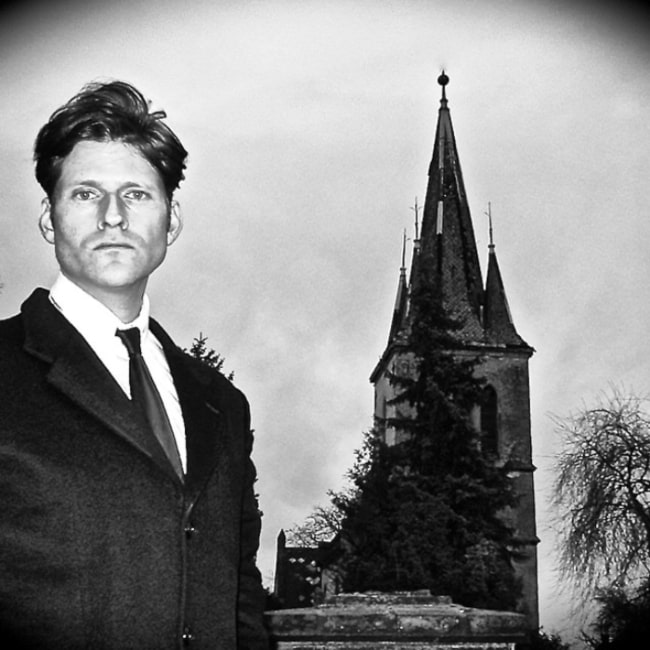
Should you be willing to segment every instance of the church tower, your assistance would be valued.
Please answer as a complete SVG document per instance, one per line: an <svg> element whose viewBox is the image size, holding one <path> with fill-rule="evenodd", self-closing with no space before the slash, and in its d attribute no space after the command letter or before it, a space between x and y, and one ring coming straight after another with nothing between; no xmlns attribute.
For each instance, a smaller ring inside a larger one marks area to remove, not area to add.
<svg viewBox="0 0 650 650"><path fill-rule="evenodd" d="M528 616L531 628L538 628L537 546L531 436L528 361L534 351L519 335L512 320L493 242L491 218L486 280L483 284L475 238L446 94L449 77L443 72L438 79L442 93L420 233L418 207L416 203L416 229L410 273L407 278L404 249L394 311L387 346L370 378L375 387L375 417L379 422L405 415L402 405L390 403L397 391L390 381L390 374L413 372L414 358L408 347L408 336L413 315L410 309L409 292L415 278L424 276L441 287L445 312L458 324L454 334L459 342L455 349L449 351L457 357L477 359L476 374L485 380L482 398L472 414L473 422L484 447L488 445L513 480L519 498L516 508L504 514L515 529L514 567L522 583L522 600L520 608ZM400 432L387 427L385 431L386 443L399 442ZM415 273L426 260L426 274Z"/></svg>

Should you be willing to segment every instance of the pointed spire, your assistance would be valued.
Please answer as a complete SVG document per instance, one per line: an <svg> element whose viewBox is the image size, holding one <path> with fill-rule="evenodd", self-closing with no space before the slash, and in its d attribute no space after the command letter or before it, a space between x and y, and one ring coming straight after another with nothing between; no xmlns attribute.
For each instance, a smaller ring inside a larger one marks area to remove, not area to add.
<svg viewBox="0 0 650 650"><path fill-rule="evenodd" d="M485 290L483 282L470 212L465 190L446 93L449 78L443 70L438 80L442 90L432 157L429 169L429 178L423 210L416 198L411 210L415 211L415 225L410 274L407 282L406 255L406 235L403 236L400 275L387 347L370 378L374 384L387 366L395 349L408 345L408 338L415 312L411 307L410 296L424 283L442 292L445 314L459 325L453 332L461 346L482 347L523 347L532 350L519 336L512 321L496 257L493 230L491 204L488 204L489 234L489 259Z"/></svg>
<svg viewBox="0 0 650 650"><path fill-rule="evenodd" d="M433 153L429 169L429 178L421 229L421 251L418 257L418 271L416 275L421 281L433 283L442 288L443 300L448 315L459 323L458 337L466 341L481 341L483 337L481 322L481 307L483 300L483 288L482 279L469 207L467 200L446 93L449 78L444 70L437 80L442 89Z"/></svg>
<svg viewBox="0 0 650 650"><path fill-rule="evenodd" d="M401 333L405 333L407 325L408 299L408 286L406 276L406 244L407 238L405 229L403 235L401 266L397 292L389 336L389 343L397 338Z"/></svg>
<svg viewBox="0 0 650 650"><path fill-rule="evenodd" d="M484 325L486 342L496 345L521 346L527 345L517 332L513 322L502 279L497 259L494 242L491 203L488 203L488 210L485 214L489 217L489 248L484 307Z"/></svg>

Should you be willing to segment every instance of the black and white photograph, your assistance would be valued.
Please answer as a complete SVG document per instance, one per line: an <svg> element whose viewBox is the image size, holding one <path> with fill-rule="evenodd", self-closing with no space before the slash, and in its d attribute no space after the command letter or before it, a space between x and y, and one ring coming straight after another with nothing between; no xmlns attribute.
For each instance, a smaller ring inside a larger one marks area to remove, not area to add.
<svg viewBox="0 0 650 650"><path fill-rule="evenodd" d="M631 649L650 629L650 354L645 343L650 324L650 12L639 3L578 0L241 0L25 0L0 7L0 647L28 649L244 649L461 647L541 650Z"/></svg>

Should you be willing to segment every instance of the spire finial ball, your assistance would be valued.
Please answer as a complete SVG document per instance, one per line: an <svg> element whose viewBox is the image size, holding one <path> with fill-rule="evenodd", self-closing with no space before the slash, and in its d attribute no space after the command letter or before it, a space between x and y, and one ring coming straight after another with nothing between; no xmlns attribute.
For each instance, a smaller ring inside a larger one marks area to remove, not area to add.
<svg viewBox="0 0 650 650"><path fill-rule="evenodd" d="M440 76L439 76L437 82L438 80L439 85L443 86L444 88L449 82L449 77L445 74L444 70Z"/></svg>

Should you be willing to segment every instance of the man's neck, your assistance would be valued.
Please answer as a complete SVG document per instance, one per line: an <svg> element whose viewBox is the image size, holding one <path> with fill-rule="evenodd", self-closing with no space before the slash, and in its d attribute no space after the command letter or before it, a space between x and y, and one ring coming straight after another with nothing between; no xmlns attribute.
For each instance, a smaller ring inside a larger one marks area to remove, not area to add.
<svg viewBox="0 0 650 650"><path fill-rule="evenodd" d="M130 323L138 316L142 307L142 294L136 299L130 299L124 296L115 296L111 295L105 296L95 295L91 294L114 314L124 323Z"/></svg>
<svg viewBox="0 0 650 650"><path fill-rule="evenodd" d="M146 283L140 283L129 288L121 287L115 291L98 289L97 287L87 287L70 280L81 289L101 303L114 314L122 323L131 323L141 312Z"/></svg>

